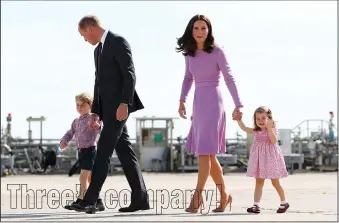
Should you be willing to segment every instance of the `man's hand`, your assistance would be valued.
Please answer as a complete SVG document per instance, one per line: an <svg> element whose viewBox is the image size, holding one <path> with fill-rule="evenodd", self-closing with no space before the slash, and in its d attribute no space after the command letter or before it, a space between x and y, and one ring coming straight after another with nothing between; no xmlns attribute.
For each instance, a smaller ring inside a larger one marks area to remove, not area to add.
<svg viewBox="0 0 339 223"><path fill-rule="evenodd" d="M116 118L118 121L122 121L127 119L128 117L128 105L126 104L120 104L117 110L116 114Z"/></svg>
<svg viewBox="0 0 339 223"><path fill-rule="evenodd" d="M63 141L60 143L60 147L59 145L60 149L64 150L62 149L65 149L67 146L67 142Z"/></svg>

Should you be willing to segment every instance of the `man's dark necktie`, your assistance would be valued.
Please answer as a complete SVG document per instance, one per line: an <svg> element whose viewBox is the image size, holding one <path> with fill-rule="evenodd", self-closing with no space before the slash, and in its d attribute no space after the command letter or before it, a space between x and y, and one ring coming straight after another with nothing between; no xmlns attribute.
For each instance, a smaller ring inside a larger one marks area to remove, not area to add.
<svg viewBox="0 0 339 223"><path fill-rule="evenodd" d="M101 57L102 53L102 44L101 41L98 45L97 60L97 76L99 76L100 62ZM101 99L99 91L100 92L99 84L98 86L98 91L97 89L98 93L99 108L101 111Z"/></svg>
<svg viewBox="0 0 339 223"><path fill-rule="evenodd" d="M102 52L102 45L101 41L98 45L97 59L98 63L98 68L100 64L100 60Z"/></svg>

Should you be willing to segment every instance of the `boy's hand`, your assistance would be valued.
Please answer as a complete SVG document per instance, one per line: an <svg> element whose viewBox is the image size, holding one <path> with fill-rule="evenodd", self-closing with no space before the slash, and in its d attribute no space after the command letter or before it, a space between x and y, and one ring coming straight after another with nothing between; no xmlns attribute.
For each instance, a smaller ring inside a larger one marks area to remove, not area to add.
<svg viewBox="0 0 339 223"><path fill-rule="evenodd" d="M62 150L66 148L67 146L67 142L63 141L60 143L60 147Z"/></svg>
<svg viewBox="0 0 339 223"><path fill-rule="evenodd" d="M98 121L94 121L96 122L92 123L91 128L99 130L101 127L100 123Z"/></svg>
<svg viewBox="0 0 339 223"><path fill-rule="evenodd" d="M99 116L98 116L95 114L91 114L91 117L89 123L88 122L89 128L93 129L97 129L97 124L99 121Z"/></svg>

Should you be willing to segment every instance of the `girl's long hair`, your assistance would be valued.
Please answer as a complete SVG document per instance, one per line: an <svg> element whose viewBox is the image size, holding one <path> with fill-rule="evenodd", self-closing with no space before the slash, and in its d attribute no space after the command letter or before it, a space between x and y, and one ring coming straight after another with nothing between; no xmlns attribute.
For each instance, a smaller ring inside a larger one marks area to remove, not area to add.
<svg viewBox="0 0 339 223"><path fill-rule="evenodd" d="M262 106L258 107L255 111L253 116L254 122L254 129L252 130L256 131L260 131L261 129L256 123L256 114L259 113L266 113L269 119L272 120L273 120L272 112L268 107L264 106Z"/></svg>

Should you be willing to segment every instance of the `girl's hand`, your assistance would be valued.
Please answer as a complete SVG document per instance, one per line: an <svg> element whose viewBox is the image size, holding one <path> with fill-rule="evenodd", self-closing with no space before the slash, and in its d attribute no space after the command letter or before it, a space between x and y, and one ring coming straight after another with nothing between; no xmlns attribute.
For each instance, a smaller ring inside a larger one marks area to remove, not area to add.
<svg viewBox="0 0 339 223"><path fill-rule="evenodd" d="M275 122L274 121L269 119L266 124L266 128L269 129L271 129L275 127Z"/></svg>

